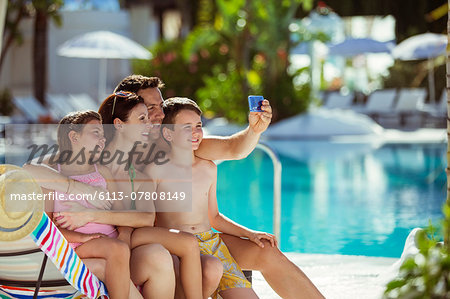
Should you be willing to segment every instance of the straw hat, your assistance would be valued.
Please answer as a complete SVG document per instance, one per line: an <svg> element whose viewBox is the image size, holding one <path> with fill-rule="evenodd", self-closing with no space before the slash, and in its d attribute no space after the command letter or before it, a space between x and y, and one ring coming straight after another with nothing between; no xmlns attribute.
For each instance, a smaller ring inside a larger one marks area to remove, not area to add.
<svg viewBox="0 0 450 299"><path fill-rule="evenodd" d="M44 201L42 200L28 200L28 196L33 193L42 195L42 191L40 187L28 172L17 166L5 164L0 166L0 241L13 241L21 239L30 234L37 226L42 217L44 208ZM12 194L21 198L27 198L27 200L10 200Z"/></svg>

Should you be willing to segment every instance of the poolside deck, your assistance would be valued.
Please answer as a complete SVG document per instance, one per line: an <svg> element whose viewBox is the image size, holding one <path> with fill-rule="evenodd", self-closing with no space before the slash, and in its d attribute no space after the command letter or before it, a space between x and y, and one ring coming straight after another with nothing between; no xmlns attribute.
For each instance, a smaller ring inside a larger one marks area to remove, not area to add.
<svg viewBox="0 0 450 299"><path fill-rule="evenodd" d="M391 258L356 256L312 254L286 253L288 257L305 272L326 298L331 299L365 298L365 299L380 298L384 290L385 276L389 274L390 266L399 259ZM265 299L280 298L270 287L265 281L260 272L253 271L253 285L255 290L259 297Z"/></svg>

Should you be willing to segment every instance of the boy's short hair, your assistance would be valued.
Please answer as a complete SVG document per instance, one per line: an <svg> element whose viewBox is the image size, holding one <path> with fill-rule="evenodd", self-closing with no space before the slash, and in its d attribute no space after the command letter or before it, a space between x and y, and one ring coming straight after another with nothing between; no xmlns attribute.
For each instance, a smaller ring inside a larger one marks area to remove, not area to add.
<svg viewBox="0 0 450 299"><path fill-rule="evenodd" d="M163 103L163 109L165 116L162 123L165 124L175 124L175 118L180 111L187 110L193 111L201 117L202 112L199 106L192 100L188 98L182 97L171 97L173 98L166 99Z"/></svg>
<svg viewBox="0 0 450 299"><path fill-rule="evenodd" d="M142 89L153 88L158 88L160 89L164 87L164 83L162 81L159 77L145 77L147 76L133 74L126 77L118 84L114 90L114 92L121 91L127 91L135 93Z"/></svg>

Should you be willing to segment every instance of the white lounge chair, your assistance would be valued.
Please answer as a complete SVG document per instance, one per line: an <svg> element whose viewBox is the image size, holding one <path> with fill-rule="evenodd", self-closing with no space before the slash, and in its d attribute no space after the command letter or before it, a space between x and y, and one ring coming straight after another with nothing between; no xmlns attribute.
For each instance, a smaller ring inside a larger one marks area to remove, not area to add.
<svg viewBox="0 0 450 299"><path fill-rule="evenodd" d="M411 117L419 118L418 125L420 126L422 123L422 111L425 100L427 94L425 88L413 88L409 89L404 89L400 90L398 99L397 104L394 111L400 114L400 124L403 126L407 124L407 119Z"/></svg>
<svg viewBox="0 0 450 299"><path fill-rule="evenodd" d="M69 101L70 97L66 95L62 94L48 94L46 99L49 106L52 111L56 114L57 114L57 118L60 119L66 115L70 112L78 110L73 107L73 106Z"/></svg>
<svg viewBox="0 0 450 299"><path fill-rule="evenodd" d="M98 103L87 94L69 94L69 98L68 100L71 105L78 111L85 110L91 110L98 111L99 105Z"/></svg>
<svg viewBox="0 0 450 299"><path fill-rule="evenodd" d="M22 112L29 123L38 123L41 117L44 117L50 115L54 118L57 118L57 115L48 111L44 106L32 96L26 97L14 97L13 100L14 105Z"/></svg>
<svg viewBox="0 0 450 299"><path fill-rule="evenodd" d="M351 108L354 97L354 93L352 92L351 92L347 94L340 94L342 93L335 91L337 92L330 92L326 99L326 103L325 103L324 107L329 109L333 109L337 108L342 109L346 109Z"/></svg>
<svg viewBox="0 0 450 299"><path fill-rule="evenodd" d="M366 105L360 109L357 109L356 112L362 113L371 116L375 120L377 120L379 115L380 115L392 112L395 100L397 94L395 89L382 89L372 92L368 97Z"/></svg>
<svg viewBox="0 0 450 299"><path fill-rule="evenodd" d="M395 109L396 112L405 113L417 112L419 108L423 107L426 95L426 90L422 88L410 88L406 89L400 89L398 100Z"/></svg>
<svg viewBox="0 0 450 299"><path fill-rule="evenodd" d="M380 121L382 121L381 118L386 119L384 120L394 119L396 123L402 127L406 125L411 125L408 121L409 118L417 120L412 124L416 127L422 125L423 107L425 100L426 94L426 90L423 88L404 88L399 91L398 98L396 103L391 113L387 113L381 116Z"/></svg>

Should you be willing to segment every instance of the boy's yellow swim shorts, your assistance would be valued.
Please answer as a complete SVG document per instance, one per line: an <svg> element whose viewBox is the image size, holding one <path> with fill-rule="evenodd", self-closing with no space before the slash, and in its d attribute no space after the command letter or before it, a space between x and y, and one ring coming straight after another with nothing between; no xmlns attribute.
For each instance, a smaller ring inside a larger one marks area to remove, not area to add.
<svg viewBox="0 0 450 299"><path fill-rule="evenodd" d="M217 293L224 290L232 288L251 288L251 284L245 277L241 269L234 259L231 255L227 247L218 234L211 230L204 232L195 234L198 240L200 251L202 255L211 255L219 258L223 265L224 272L219 284L218 288L214 294L213 298L217 298Z"/></svg>

